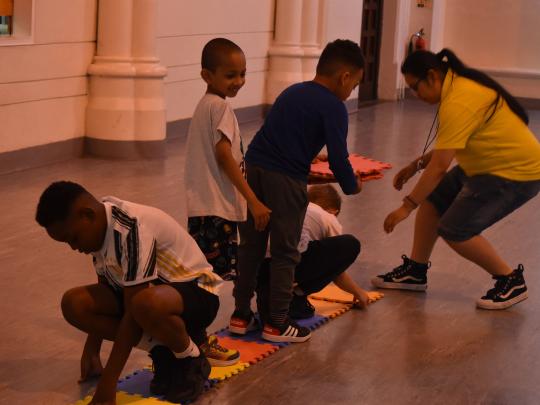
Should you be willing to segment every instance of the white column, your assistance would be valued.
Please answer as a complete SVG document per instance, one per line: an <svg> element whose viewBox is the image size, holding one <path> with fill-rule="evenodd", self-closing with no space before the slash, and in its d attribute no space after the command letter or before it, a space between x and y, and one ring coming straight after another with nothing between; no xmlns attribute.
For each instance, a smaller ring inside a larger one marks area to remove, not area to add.
<svg viewBox="0 0 540 405"><path fill-rule="evenodd" d="M321 51L319 42L320 22L320 13L319 0L276 0L275 40L269 50L269 70L267 82L267 102L272 103L279 94L287 87L294 83L312 79L314 76L316 64Z"/></svg>
<svg viewBox="0 0 540 405"><path fill-rule="evenodd" d="M303 2L302 25L302 47L304 52L304 56L302 62L302 66L303 80L310 80L314 77L318 60L321 53L322 52L320 40L320 22L323 20L320 17L321 10L319 6L319 0L307 0Z"/></svg>
<svg viewBox="0 0 540 405"><path fill-rule="evenodd" d="M97 53L88 71L90 77L86 129L86 148L89 153L106 157L125 158L150 157L161 157L164 152L166 129L164 86L163 80L166 74L166 68L160 65L156 50L157 0L99 0Z"/></svg>
<svg viewBox="0 0 540 405"><path fill-rule="evenodd" d="M267 81L267 92L268 102L271 104L284 88L288 87L292 83L298 82L303 80L301 58L303 54L300 41L301 41L302 0L276 0L275 27L274 41L269 50L269 69Z"/></svg>

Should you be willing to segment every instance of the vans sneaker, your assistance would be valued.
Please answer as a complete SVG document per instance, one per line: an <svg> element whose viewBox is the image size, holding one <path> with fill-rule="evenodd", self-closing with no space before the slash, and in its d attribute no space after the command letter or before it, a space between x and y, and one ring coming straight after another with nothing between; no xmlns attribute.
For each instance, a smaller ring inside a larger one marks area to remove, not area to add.
<svg viewBox="0 0 540 405"><path fill-rule="evenodd" d="M509 276L495 276L493 277L496 281L494 288L490 289L484 296L477 300L477 307L484 309L505 309L526 299L528 295L527 289L523 275L524 268L522 264L519 264L517 268Z"/></svg>
<svg viewBox="0 0 540 405"><path fill-rule="evenodd" d="M371 280L372 284L378 288L397 289L419 291L425 291L427 288L427 270L430 266L430 263L426 264L417 263L404 255L402 255L403 264L393 269L394 270L383 275L379 275Z"/></svg>

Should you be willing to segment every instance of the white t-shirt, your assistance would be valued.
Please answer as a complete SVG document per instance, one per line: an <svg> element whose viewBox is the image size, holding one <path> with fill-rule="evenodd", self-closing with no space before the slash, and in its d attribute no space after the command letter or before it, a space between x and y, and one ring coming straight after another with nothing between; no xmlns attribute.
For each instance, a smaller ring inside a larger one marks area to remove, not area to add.
<svg viewBox="0 0 540 405"><path fill-rule="evenodd" d="M302 229L300 240L298 246L299 253L303 253L307 250L309 242L315 240L319 240L330 237L337 236L342 234L342 226L337 219L335 215L329 213L318 205L310 202L308 205ZM266 254L266 257L271 257L270 250L270 239L269 241Z"/></svg>
<svg viewBox="0 0 540 405"><path fill-rule="evenodd" d="M237 120L232 108L223 98L213 94L206 93L198 103L192 118L188 133L185 164L184 179L187 201L187 216L218 216L231 221L245 221L247 217L247 203L218 164L215 153L215 147L224 134L231 143L232 154L240 167L243 161L240 132Z"/></svg>
<svg viewBox="0 0 540 405"><path fill-rule="evenodd" d="M342 226L338 221L335 215L329 213L318 205L310 202L308 205L302 229L300 240L298 247L299 252L302 253L306 251L310 241L336 236L342 234Z"/></svg>
<svg viewBox="0 0 540 405"><path fill-rule="evenodd" d="M217 295L222 279L212 271L212 267L207 261L194 239L174 219L164 212L156 208L133 203L110 196L101 199L105 206L108 225L104 242L100 251L92 253L94 265L97 274L106 278L111 287L119 289L159 279L168 282L185 282L196 280L200 287Z"/></svg>

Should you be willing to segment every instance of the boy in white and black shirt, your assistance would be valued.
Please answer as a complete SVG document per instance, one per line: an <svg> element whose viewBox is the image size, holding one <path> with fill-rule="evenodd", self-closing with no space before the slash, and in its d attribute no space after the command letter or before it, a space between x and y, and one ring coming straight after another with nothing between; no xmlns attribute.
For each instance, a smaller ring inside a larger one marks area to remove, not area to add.
<svg viewBox="0 0 540 405"><path fill-rule="evenodd" d="M362 289L350 276L346 271L356 259L360 252L360 243L357 238L352 235L342 233L342 226L336 218L341 209L341 198L336 189L327 183L326 185L313 185L308 190L308 196L309 202L304 220L298 249L301 254L300 263L295 267L293 295L289 310L289 316L294 319L308 318L314 315L314 307L308 302L308 295L312 294L321 290L333 281L341 289L353 295L356 307L365 308L371 303L383 297L382 293ZM269 283L271 258L268 251L267 257L259 269L257 292L257 305L261 318L266 319L269 313Z"/></svg>
<svg viewBox="0 0 540 405"><path fill-rule="evenodd" d="M81 360L81 381L96 375L101 375L92 403L114 402L117 381L133 346L149 351L154 364L155 375L150 385L151 392L173 402L194 400L201 393L210 372L210 365L197 346L204 343L206 336L205 330L214 319L219 308L218 289L223 280L216 275L193 239L174 219L161 210L106 196L100 201L78 184L63 181L51 184L42 194L37 208L36 219L54 240L67 243L73 250L92 255L99 283L74 288L66 292L62 299L62 312L67 322L88 334ZM114 344L106 367L101 367L100 348L103 339L112 340Z"/></svg>

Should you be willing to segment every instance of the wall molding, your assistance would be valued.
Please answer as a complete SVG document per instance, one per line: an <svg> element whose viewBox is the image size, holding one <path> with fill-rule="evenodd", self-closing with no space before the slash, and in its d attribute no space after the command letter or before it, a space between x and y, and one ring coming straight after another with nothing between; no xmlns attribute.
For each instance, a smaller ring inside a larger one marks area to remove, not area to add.
<svg viewBox="0 0 540 405"><path fill-rule="evenodd" d="M84 137L79 137L73 139L57 142L6 152L0 153L0 174L4 174L43 166L54 163L82 156L84 148Z"/></svg>
<svg viewBox="0 0 540 405"><path fill-rule="evenodd" d="M118 141L104 140L86 137L80 137L63 141L0 153L0 174L4 174L38 167L62 161L85 156L96 156L104 158L133 160L138 159L160 159L166 156L166 144L168 140L186 137L191 118L187 118L167 123L167 139L156 141ZM264 119L271 106L267 104L260 105L252 106L236 109L235 113L240 124ZM358 99L354 98L344 101L350 115L358 110Z"/></svg>

